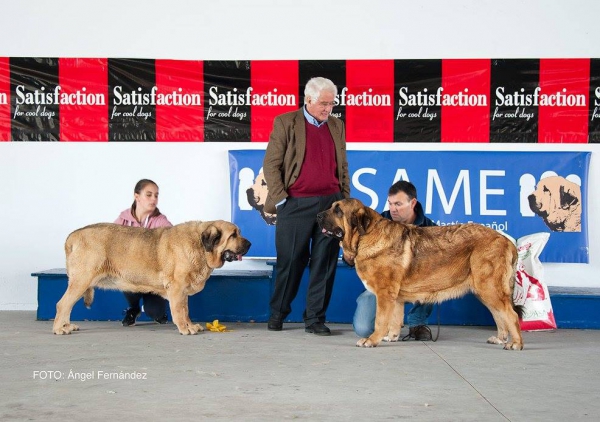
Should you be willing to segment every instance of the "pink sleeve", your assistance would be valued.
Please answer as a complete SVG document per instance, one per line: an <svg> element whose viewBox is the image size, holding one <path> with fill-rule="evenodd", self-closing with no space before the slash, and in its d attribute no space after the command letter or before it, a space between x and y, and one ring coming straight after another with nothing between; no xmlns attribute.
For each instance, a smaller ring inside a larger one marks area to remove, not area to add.
<svg viewBox="0 0 600 422"><path fill-rule="evenodd" d="M171 222L169 221L165 215L161 214L161 215L153 219L148 227L149 228L167 227L171 227L173 226Z"/></svg>

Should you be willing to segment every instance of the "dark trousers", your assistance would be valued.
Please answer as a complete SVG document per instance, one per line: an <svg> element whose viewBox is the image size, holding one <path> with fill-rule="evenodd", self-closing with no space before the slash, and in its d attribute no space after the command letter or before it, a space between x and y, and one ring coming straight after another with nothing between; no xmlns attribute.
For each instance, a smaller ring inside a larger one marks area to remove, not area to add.
<svg viewBox="0 0 600 422"><path fill-rule="evenodd" d="M140 302L143 298L144 311L149 318L156 319L160 319L166 314L167 300L158 295L147 293L138 293L124 292L125 298L126 298L130 308L140 308Z"/></svg>
<svg viewBox="0 0 600 422"><path fill-rule="evenodd" d="M288 198L284 204L278 208L276 227L276 245L277 255L275 288L270 302L271 314L271 319L284 320L291 311L291 303L297 295L303 273L310 260L309 273L309 281L306 302L306 307L303 316L306 327L317 321L325 323L326 313L331 297L339 253L339 240L323 235L317 223L316 214L330 208L333 202L342 199L342 193L332 195L319 197L293 198Z"/></svg>

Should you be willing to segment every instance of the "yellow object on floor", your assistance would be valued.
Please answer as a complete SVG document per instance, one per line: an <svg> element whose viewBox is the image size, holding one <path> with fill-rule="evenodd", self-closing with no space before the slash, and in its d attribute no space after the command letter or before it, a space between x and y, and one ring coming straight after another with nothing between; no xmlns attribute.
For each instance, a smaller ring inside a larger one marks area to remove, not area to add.
<svg viewBox="0 0 600 422"><path fill-rule="evenodd" d="M227 326L220 324L218 320L215 320L211 323L207 323L206 326L209 331L216 332L228 332L233 330L227 330Z"/></svg>

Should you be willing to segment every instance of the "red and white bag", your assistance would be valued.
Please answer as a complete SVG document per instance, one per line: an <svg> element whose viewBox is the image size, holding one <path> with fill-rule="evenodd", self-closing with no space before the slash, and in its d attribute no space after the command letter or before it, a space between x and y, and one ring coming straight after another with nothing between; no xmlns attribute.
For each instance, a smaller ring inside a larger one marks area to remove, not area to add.
<svg viewBox="0 0 600 422"><path fill-rule="evenodd" d="M513 297L515 305L522 306L523 312L520 322L521 331L553 330L557 328L547 287L544 281L544 271L539 257L549 238L550 234L546 232L541 232L521 237L516 242L518 253L518 258L515 287Z"/></svg>

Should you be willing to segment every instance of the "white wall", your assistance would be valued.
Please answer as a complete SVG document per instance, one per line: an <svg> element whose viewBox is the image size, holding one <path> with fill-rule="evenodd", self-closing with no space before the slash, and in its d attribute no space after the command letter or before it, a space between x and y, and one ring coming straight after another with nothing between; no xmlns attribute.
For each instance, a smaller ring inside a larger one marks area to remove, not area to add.
<svg viewBox="0 0 600 422"><path fill-rule="evenodd" d="M255 59L547 58L600 57L600 27L595 20L600 13L600 1L572 1L458 1L436 0L426 2L337 0L333 1L296 0L162 1L151 0L86 2L74 0L4 2L2 8L3 22L0 26L0 57L110 57L218 60ZM161 209L173 223L194 219L207 220L230 217L227 149L265 148L265 144L233 143L206 144L114 143L0 143L0 219L4 227L0 236L0 309L33 309L37 307L35 271L64 266L63 242L69 232L86 224L112 220L131 203L133 184L142 177L157 180L161 190ZM600 215L600 195L596 195L600 178L599 145L350 144L349 149L414 150L506 150L591 151L589 210L590 264L545 264L548 285L600 286L600 225L594 216ZM227 264L258 266L264 263Z"/></svg>

